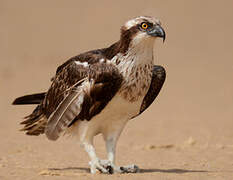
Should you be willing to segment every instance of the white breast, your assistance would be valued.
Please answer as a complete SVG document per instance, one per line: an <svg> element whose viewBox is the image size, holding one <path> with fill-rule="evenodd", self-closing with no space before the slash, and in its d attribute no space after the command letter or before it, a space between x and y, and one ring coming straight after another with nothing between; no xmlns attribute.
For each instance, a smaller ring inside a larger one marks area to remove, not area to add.
<svg viewBox="0 0 233 180"><path fill-rule="evenodd" d="M99 114L94 117L89 121L77 121L72 127L68 129L66 133L76 136L80 140L82 141L88 139L86 138L92 137L100 133L105 137L113 136L117 136L122 130L125 126L126 124L131 118L139 113L141 104L143 99L141 97L137 102L131 103L123 98L118 94L117 94Z"/></svg>

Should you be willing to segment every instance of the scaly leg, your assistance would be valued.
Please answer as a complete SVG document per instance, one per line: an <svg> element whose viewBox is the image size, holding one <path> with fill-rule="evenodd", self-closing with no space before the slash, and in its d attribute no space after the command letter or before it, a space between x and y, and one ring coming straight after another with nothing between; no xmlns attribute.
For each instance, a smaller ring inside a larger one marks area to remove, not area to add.
<svg viewBox="0 0 233 180"><path fill-rule="evenodd" d="M85 150L88 154L91 160L89 163L90 167L90 170L92 174L95 174L97 171L98 170L103 173L109 173L109 172L104 166L100 164L100 161L96 154L94 147L92 142L88 142L86 141L82 143L83 146Z"/></svg>
<svg viewBox="0 0 233 180"><path fill-rule="evenodd" d="M115 136L117 137L113 137L105 139L106 143L107 154L108 160L100 160L100 164L107 169L110 174L115 173L113 172L124 173L135 173L139 171L139 169L136 165L132 165L119 167L115 165L115 154L116 144L119 136Z"/></svg>

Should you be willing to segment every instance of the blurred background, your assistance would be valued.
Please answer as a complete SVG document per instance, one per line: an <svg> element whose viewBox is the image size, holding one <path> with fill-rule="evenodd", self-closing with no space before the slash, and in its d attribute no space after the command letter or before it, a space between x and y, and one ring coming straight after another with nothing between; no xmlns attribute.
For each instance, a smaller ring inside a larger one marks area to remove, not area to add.
<svg viewBox="0 0 233 180"><path fill-rule="evenodd" d="M33 171L37 172L46 167L57 168L56 162L63 162L65 168L69 165L87 167L87 158L78 145L71 140L60 141L52 144L44 137L29 137L18 131L21 118L30 113L34 107L28 106L11 106L12 101L19 96L32 93L46 91L50 84L50 78L54 75L56 68L69 58L82 52L98 48L106 47L119 40L120 28L127 20L140 15L150 15L160 19L167 35L165 43L161 41L156 42L154 51L155 55L155 63L164 66L167 72L167 78L163 88L156 101L145 113L128 124L119 141L119 162L128 163L132 161L142 164L144 168L155 168L168 169L168 164L173 168L212 170L217 169L223 169L226 173L221 174L221 177L226 177L233 166L228 160L233 160L233 36L233 1L208 0L204 1L198 0L189 1L181 0L174 1L170 0L126 1L121 0L115 1L93 1L63 0L37 1L23 0L19 1L7 0L0 0L0 117L0 167L6 175L9 171L15 176L26 173L29 177ZM144 151L143 147L170 144L176 147L165 153L163 149ZM192 147L177 152L178 147L188 140L196 145ZM104 154L103 142L97 139L100 154ZM210 166L197 164L202 160L215 162ZM159 175L152 172L142 175L148 178ZM22 164L32 171L16 168ZM196 161L191 158L194 154L201 158ZM130 147L135 149L139 154L132 154ZM26 161L31 151L32 162ZM128 156L122 158L120 152L125 152ZM64 156L71 159L64 163ZM78 160L74 162L74 153ZM154 162L150 162L153 155ZM196 177L191 174L189 178ZM172 178L172 172L168 176ZM49 157L54 160L48 161ZM145 163L147 157L149 162ZM9 170L14 167L13 171Z"/></svg>

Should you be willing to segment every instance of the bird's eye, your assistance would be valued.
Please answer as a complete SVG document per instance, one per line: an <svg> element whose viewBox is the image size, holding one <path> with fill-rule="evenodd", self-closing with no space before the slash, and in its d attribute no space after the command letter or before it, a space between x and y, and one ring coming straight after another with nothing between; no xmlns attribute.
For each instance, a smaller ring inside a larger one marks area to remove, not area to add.
<svg viewBox="0 0 233 180"><path fill-rule="evenodd" d="M146 23L142 23L141 26L142 29L146 30L148 28L148 24Z"/></svg>

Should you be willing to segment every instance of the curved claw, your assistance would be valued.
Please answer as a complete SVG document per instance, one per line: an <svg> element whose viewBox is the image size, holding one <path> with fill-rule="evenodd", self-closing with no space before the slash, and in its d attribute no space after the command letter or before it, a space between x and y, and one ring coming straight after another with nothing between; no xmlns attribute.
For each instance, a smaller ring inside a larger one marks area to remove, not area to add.
<svg viewBox="0 0 233 180"><path fill-rule="evenodd" d="M127 165L129 166L124 166L120 167L121 173L136 173L140 171L139 167L135 165Z"/></svg>
<svg viewBox="0 0 233 180"><path fill-rule="evenodd" d="M94 162L90 161L89 163L90 167L90 170L91 174L96 174L97 170L101 172L102 173L109 173L109 172L105 167L101 165L99 161Z"/></svg>
<svg viewBox="0 0 233 180"><path fill-rule="evenodd" d="M121 166L122 167L116 166L108 160L99 160L98 162L101 167L104 168L105 171L103 173L102 169L101 169L97 167L98 170L102 173L112 174L115 173L136 173L140 171L139 167L135 165Z"/></svg>
<svg viewBox="0 0 233 180"><path fill-rule="evenodd" d="M110 165L106 167L107 170L109 174L113 174L114 172L114 168Z"/></svg>

